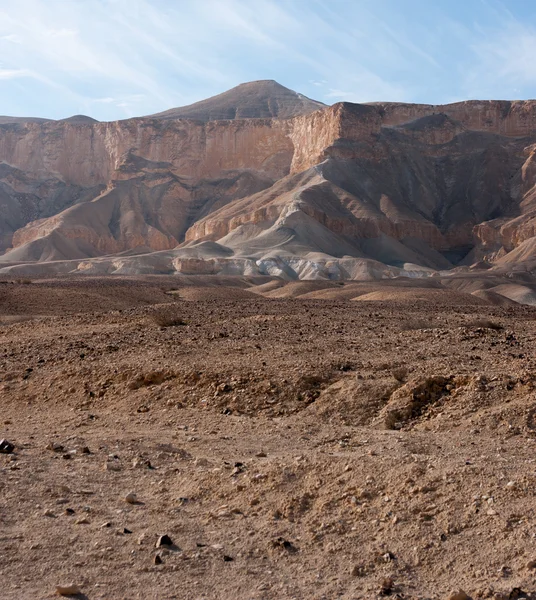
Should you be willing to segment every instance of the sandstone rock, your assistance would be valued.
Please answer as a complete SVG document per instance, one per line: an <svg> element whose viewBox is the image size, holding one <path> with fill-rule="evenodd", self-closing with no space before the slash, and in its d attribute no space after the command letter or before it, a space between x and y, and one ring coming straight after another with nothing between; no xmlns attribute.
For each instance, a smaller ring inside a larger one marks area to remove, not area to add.
<svg viewBox="0 0 536 600"><path fill-rule="evenodd" d="M158 538L156 545L157 548L164 546L172 546L173 542L171 538L166 533Z"/></svg>
<svg viewBox="0 0 536 600"><path fill-rule="evenodd" d="M458 590L460 591L453 592L448 596L448 600L471 600L471 598L467 593L462 590Z"/></svg>
<svg viewBox="0 0 536 600"><path fill-rule="evenodd" d="M124 501L129 504L138 504L140 503L135 493L134 492L130 492L125 496Z"/></svg>
<svg viewBox="0 0 536 600"><path fill-rule="evenodd" d="M510 265L531 260L536 246L536 222L532 207L536 198L536 102L469 101L442 106L383 103L364 105L340 103L327 108L273 82L252 82L201 103L140 119L101 123L82 116L61 121L17 119L0 123L0 181L5 188L5 213L0 221L0 251L8 250L0 259L5 264L41 261L39 273L53 260L55 269L72 269L69 259L78 260L78 271L122 274L135 272L274 275L291 278L362 278L383 269L381 276L397 276L411 264L421 273L448 269L461 261ZM326 255L327 259L304 260L309 255ZM28 207L21 211L20 196L27 198ZM264 258L275 247L282 253ZM134 256L116 256L135 249ZM114 254L103 262L94 258Z"/></svg>
<svg viewBox="0 0 536 600"><path fill-rule="evenodd" d="M56 594L62 596L75 596L81 594L81 590L79 586L72 584L70 585L60 586L56 586Z"/></svg>
<svg viewBox="0 0 536 600"><path fill-rule="evenodd" d="M5 439L1 439L3 440L0 440L0 453L5 454L12 454L15 448L14 444Z"/></svg>

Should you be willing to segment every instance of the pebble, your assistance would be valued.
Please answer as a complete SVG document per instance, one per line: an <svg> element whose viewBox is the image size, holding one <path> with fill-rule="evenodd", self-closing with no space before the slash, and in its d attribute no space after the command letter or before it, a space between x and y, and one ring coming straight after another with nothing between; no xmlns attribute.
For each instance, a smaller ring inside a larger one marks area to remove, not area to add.
<svg viewBox="0 0 536 600"><path fill-rule="evenodd" d="M163 562L161 557L157 553L154 558L153 561L155 565L159 565Z"/></svg>
<svg viewBox="0 0 536 600"><path fill-rule="evenodd" d="M3 440L0 440L0 453L5 454L9 454L13 453L15 447L14 444L5 439L1 439Z"/></svg>
<svg viewBox="0 0 536 600"><path fill-rule="evenodd" d="M107 461L104 465L104 470L109 471L120 471L121 469L121 465L119 462L113 461Z"/></svg>
<svg viewBox="0 0 536 600"><path fill-rule="evenodd" d="M80 588L76 585L72 584L73 585L63 586L56 586L56 594L62 596L73 596L81 594L81 592Z"/></svg>
<svg viewBox="0 0 536 600"><path fill-rule="evenodd" d="M156 546L158 548L162 546L172 546L173 542L171 538L166 534L165 534L161 536L157 539Z"/></svg>
<svg viewBox="0 0 536 600"><path fill-rule="evenodd" d="M138 504L139 502L135 493L134 492L130 492L125 496L124 501L129 504Z"/></svg>
<svg viewBox="0 0 536 600"><path fill-rule="evenodd" d="M453 592L448 596L448 600L471 600L471 597L464 591L462 590L458 590L460 591Z"/></svg>
<svg viewBox="0 0 536 600"><path fill-rule="evenodd" d="M75 524L80 525L84 524L88 524L91 522L85 517L79 517L75 522Z"/></svg>

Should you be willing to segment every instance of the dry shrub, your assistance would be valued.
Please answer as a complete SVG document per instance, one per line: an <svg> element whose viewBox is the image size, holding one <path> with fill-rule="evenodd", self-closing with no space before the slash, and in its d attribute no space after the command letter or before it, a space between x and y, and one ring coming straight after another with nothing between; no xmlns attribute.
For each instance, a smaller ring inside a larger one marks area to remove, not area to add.
<svg viewBox="0 0 536 600"><path fill-rule="evenodd" d="M478 328L482 329L501 330L504 328L501 324L495 321L488 319L478 319L471 321L464 326L468 328L478 329Z"/></svg>
<svg viewBox="0 0 536 600"><path fill-rule="evenodd" d="M404 366L400 366L393 369L391 373L395 380L401 383L405 381L408 374L408 368Z"/></svg>
<svg viewBox="0 0 536 600"><path fill-rule="evenodd" d="M171 327L184 326L188 323L174 311L172 310L161 310L152 314L152 319L157 326L164 328Z"/></svg>
<svg viewBox="0 0 536 600"><path fill-rule="evenodd" d="M401 331L407 331L427 329L434 329L438 328L438 324L426 320L420 319L411 319L401 324Z"/></svg>

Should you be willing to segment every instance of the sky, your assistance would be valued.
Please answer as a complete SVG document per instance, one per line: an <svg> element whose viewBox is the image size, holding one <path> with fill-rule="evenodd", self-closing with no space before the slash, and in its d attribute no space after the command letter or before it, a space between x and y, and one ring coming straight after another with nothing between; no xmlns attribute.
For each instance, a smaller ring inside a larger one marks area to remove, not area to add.
<svg viewBox="0 0 536 600"><path fill-rule="evenodd" d="M439 104L469 99L536 99L536 2L531 0L0 0L0 115L62 118L83 113L104 121L150 114L213 96L248 80L271 79L323 103L393 101Z"/></svg>

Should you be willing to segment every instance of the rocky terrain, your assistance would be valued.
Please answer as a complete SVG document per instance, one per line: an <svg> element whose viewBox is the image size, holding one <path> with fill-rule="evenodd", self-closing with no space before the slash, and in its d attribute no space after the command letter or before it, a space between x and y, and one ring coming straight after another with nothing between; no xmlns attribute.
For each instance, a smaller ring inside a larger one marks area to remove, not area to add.
<svg viewBox="0 0 536 600"><path fill-rule="evenodd" d="M184 275L177 277L66 277L29 281L6 278L0 283L0 474L0 575L2 600L50 599L74 591L79 598L318 600L384 598L446 600L535 598L536 547L535 474L536 310L489 291L486 299L473 294L467 277L452 289L433 279L371 282L283 281L274 279Z"/></svg>
<svg viewBox="0 0 536 600"><path fill-rule="evenodd" d="M523 271L530 275L533 268L535 236L534 211L536 108L535 101L471 101L441 106L391 103L322 105L269 80L244 84L211 99L155 115L104 124L80 115L60 121L0 117L0 273L20 277L75 273L104 274L207 274L280 277L286 280L372 280L396 277L423 277L491 270L499 274Z"/></svg>

